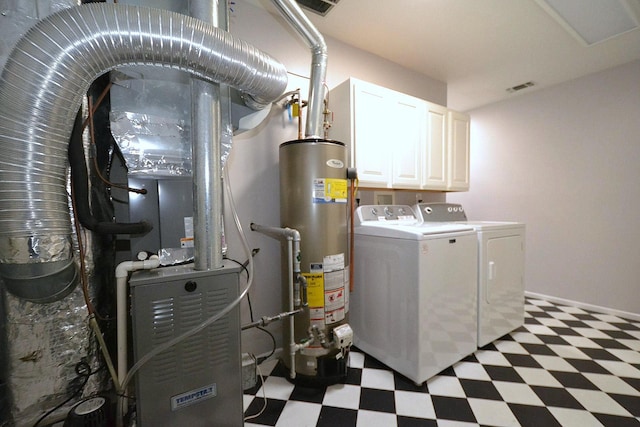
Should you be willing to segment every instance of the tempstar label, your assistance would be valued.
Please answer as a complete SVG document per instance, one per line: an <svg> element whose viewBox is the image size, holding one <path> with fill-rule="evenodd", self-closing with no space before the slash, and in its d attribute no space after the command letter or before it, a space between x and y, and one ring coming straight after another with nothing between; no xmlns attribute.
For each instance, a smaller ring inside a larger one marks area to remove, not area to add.
<svg viewBox="0 0 640 427"><path fill-rule="evenodd" d="M209 399L215 397L217 394L217 386L214 382L214 384L209 385L196 389L171 397L171 410L174 411L181 409L184 407L192 405L201 401Z"/></svg>

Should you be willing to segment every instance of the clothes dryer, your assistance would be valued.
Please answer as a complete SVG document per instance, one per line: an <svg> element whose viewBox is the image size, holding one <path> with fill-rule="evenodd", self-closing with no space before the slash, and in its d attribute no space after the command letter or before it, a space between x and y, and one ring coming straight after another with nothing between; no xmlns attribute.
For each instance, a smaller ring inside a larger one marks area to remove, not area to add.
<svg viewBox="0 0 640 427"><path fill-rule="evenodd" d="M362 350L418 384L423 382L476 350L477 346L477 296L475 291L477 276L477 236L472 227L461 224L422 224L409 206L397 206L368 205L359 207L355 213L354 289L350 297L350 313L355 345Z"/></svg>
<svg viewBox="0 0 640 427"><path fill-rule="evenodd" d="M524 324L524 285L525 239L526 229L525 224L516 222L476 221L468 221L464 208L460 204L446 203L421 203L413 207L416 214L426 224L442 223L463 224L473 227L477 231L478 241L478 346L482 347Z"/></svg>

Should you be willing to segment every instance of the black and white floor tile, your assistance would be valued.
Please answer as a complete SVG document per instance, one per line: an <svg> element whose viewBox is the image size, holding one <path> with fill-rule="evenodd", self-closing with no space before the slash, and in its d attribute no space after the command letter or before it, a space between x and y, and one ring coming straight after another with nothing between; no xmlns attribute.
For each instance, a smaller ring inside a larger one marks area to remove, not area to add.
<svg viewBox="0 0 640 427"><path fill-rule="evenodd" d="M259 415L244 422L246 427L266 426L287 427L410 427L419 426L462 427L466 426L579 427L605 426L610 427L640 426L640 322L529 298L526 302L525 325L477 351L419 386L355 348L351 353L349 374L346 383L322 388L307 388L294 385L287 381L285 370L275 361L267 361L260 367L265 381L244 394L245 416Z"/></svg>

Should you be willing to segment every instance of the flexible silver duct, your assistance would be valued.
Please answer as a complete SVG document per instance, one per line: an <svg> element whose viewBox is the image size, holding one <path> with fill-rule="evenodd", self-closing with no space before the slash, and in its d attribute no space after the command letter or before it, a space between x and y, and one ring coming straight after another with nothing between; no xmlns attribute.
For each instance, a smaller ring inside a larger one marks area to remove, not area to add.
<svg viewBox="0 0 640 427"><path fill-rule="evenodd" d="M120 4L92 3L64 10L48 17L34 26L16 45L7 60L0 79L0 218L0 275L9 291L22 298L37 302L49 302L62 297L75 286L76 270L71 248L71 231L66 189L67 149L75 115L91 82L102 73L123 65L156 65L177 68L209 81L224 83L243 91L255 106L265 106L277 99L284 91L287 80L286 71L282 65L271 57L226 32L196 19L172 12Z"/></svg>
<svg viewBox="0 0 640 427"><path fill-rule="evenodd" d="M312 59L306 124L305 129L305 136L309 138L323 138L324 85L326 77L327 65L327 47L322 35L311 22L294 0L272 0L272 1L289 23L301 36L311 49Z"/></svg>

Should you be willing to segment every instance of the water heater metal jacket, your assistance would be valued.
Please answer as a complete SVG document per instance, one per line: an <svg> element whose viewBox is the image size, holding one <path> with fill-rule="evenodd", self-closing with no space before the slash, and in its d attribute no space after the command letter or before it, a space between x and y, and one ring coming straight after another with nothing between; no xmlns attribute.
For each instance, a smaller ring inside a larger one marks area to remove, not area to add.
<svg viewBox="0 0 640 427"><path fill-rule="evenodd" d="M58 299L72 288L76 273L72 255L69 204L66 188L67 150L75 115L89 86L96 77L119 66L132 65L159 65L183 70L208 81L227 84L245 93L254 108L268 105L283 93L287 83L286 69L278 61L226 32L194 18L168 11L121 4L94 3L63 10L50 16L33 26L12 50L0 77L0 275L11 292L25 299L42 302Z"/></svg>

